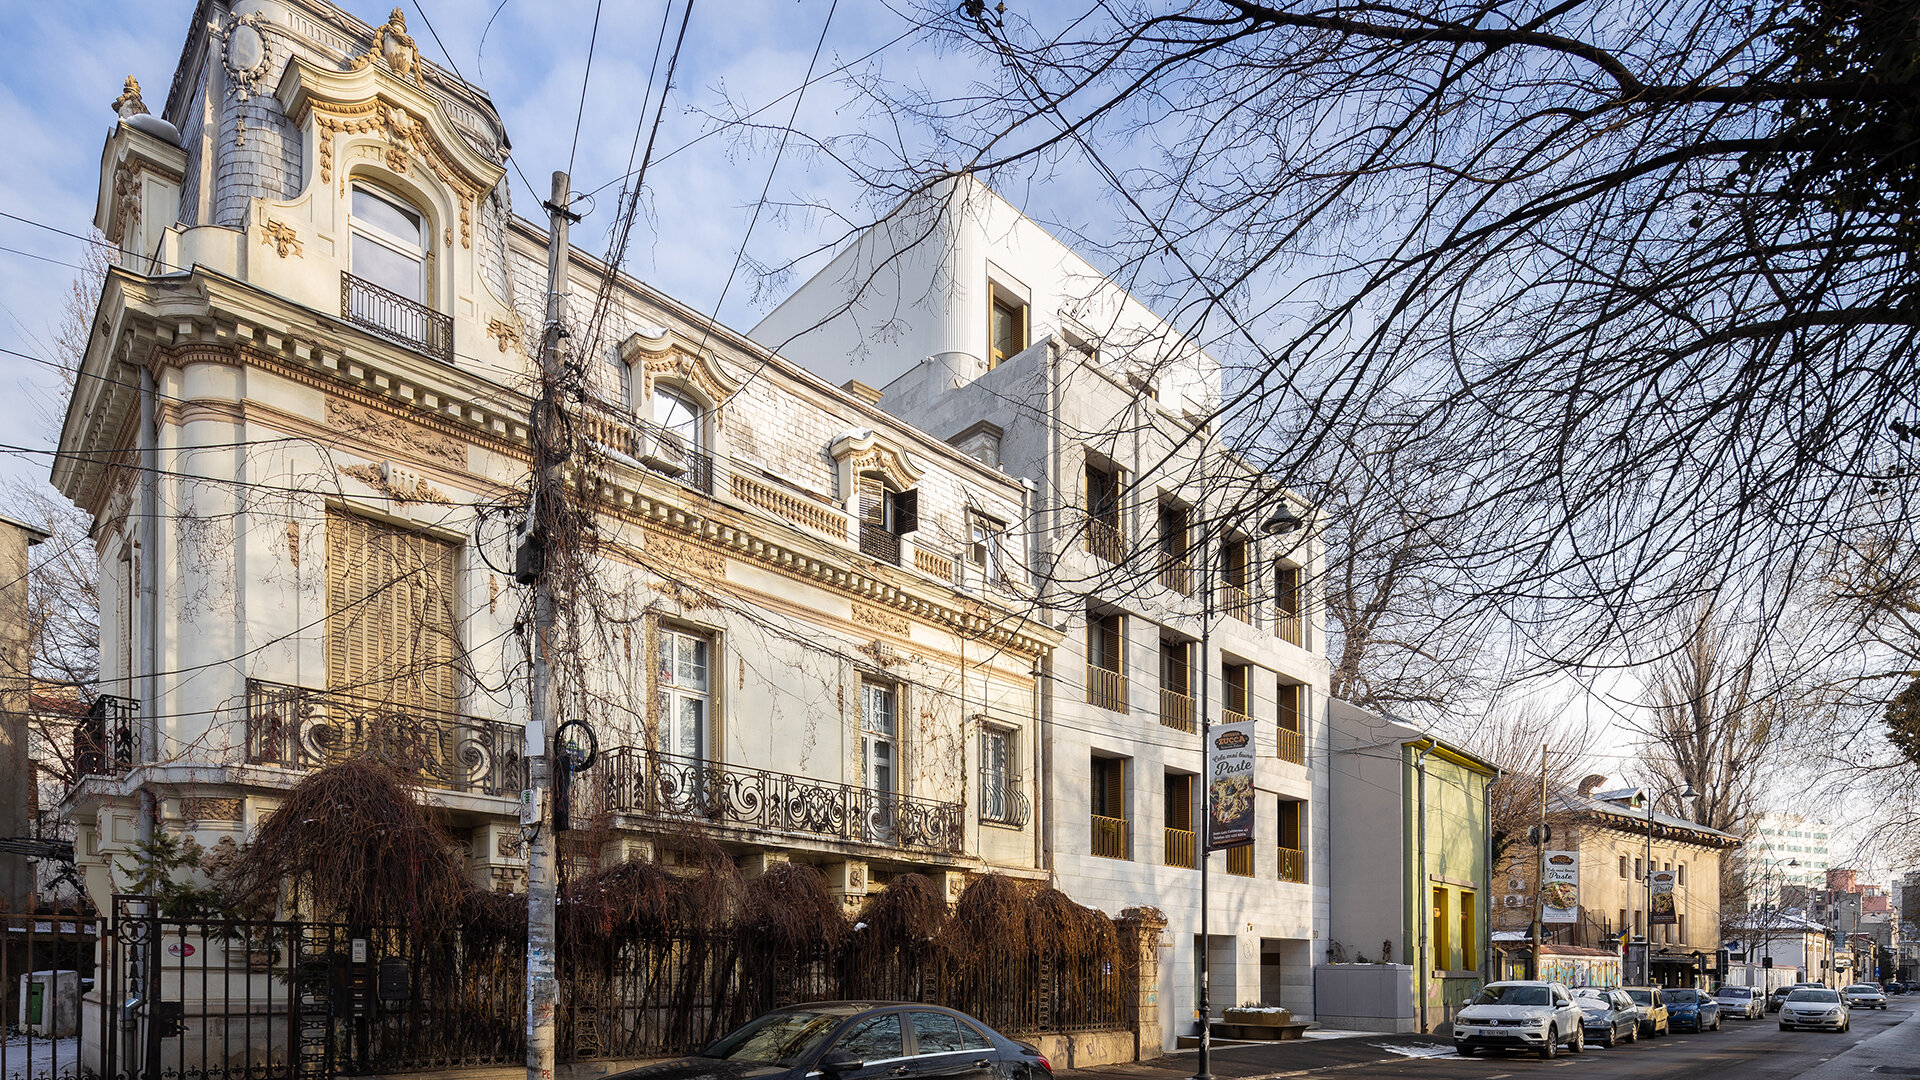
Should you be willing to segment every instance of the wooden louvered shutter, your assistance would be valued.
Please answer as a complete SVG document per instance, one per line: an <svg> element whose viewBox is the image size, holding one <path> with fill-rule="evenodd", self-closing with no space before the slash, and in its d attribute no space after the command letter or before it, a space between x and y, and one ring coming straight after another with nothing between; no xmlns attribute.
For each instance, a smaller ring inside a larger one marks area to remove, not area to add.
<svg viewBox="0 0 1920 1080"><path fill-rule="evenodd" d="M441 711L455 710L455 546L424 535L337 511L329 514L327 540L328 600L327 635L328 689L344 694Z"/></svg>
<svg viewBox="0 0 1920 1080"><path fill-rule="evenodd" d="M1124 818L1125 794L1124 769L1124 759L1102 759L1101 796L1101 816L1116 818Z"/></svg>
<svg viewBox="0 0 1920 1080"><path fill-rule="evenodd" d="M864 524L884 528L886 521L887 492L881 480L877 477L863 475L858 478L858 508L859 520Z"/></svg>

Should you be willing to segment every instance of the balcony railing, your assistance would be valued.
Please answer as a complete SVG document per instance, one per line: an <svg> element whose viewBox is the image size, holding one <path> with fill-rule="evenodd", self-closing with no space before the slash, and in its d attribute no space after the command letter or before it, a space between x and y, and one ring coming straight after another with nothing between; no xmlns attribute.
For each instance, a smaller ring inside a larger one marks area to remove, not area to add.
<svg viewBox="0 0 1920 1080"><path fill-rule="evenodd" d="M1279 865L1278 880L1299 883L1304 883L1306 879L1306 862L1304 852L1298 848L1278 847Z"/></svg>
<svg viewBox="0 0 1920 1080"><path fill-rule="evenodd" d="M347 321L393 342L451 364L454 358L453 321L450 316L343 271L341 281L341 314Z"/></svg>
<svg viewBox="0 0 1920 1080"><path fill-rule="evenodd" d="M1275 634L1282 640L1294 645L1301 645L1303 641L1303 620L1298 613L1279 612L1274 619Z"/></svg>
<svg viewBox="0 0 1920 1080"><path fill-rule="evenodd" d="M1254 876L1254 847L1249 843L1227 849L1226 869L1228 873L1236 876L1249 877Z"/></svg>
<svg viewBox="0 0 1920 1080"><path fill-rule="evenodd" d="M1220 600L1223 612L1228 616L1249 624L1254 623L1254 603L1251 595L1244 587L1224 582L1221 586L1221 596Z"/></svg>
<svg viewBox="0 0 1920 1080"><path fill-rule="evenodd" d="M1119 859L1128 859L1128 823L1127 819L1092 815L1092 854L1101 857Z"/></svg>
<svg viewBox="0 0 1920 1080"><path fill-rule="evenodd" d="M525 785L522 726L456 714L421 706L387 702L256 680L248 680L245 725L247 762L251 764L277 766L302 771L316 769L338 761L363 758L384 761L441 790L517 798Z"/></svg>
<svg viewBox="0 0 1920 1080"><path fill-rule="evenodd" d="M861 522L859 529L859 547L862 554L874 559L895 565L899 565L901 561L901 545L899 536L879 525L869 522Z"/></svg>
<svg viewBox="0 0 1920 1080"><path fill-rule="evenodd" d="M1279 758L1292 763L1304 765L1306 762L1305 733L1282 726L1277 729L1277 749Z"/></svg>
<svg viewBox="0 0 1920 1080"><path fill-rule="evenodd" d="M1178 868L1195 869L1195 833L1188 829L1166 828L1164 831L1165 865Z"/></svg>
<svg viewBox="0 0 1920 1080"><path fill-rule="evenodd" d="M1115 712L1128 712L1128 680L1125 673L1108 669L1088 663L1086 679L1087 702Z"/></svg>
<svg viewBox="0 0 1920 1080"><path fill-rule="evenodd" d="M983 780L980 818L983 822L1019 828L1025 826L1030 819L1031 810L1028 798L1017 782Z"/></svg>
<svg viewBox="0 0 1920 1080"><path fill-rule="evenodd" d="M1163 553L1159 575L1160 583L1165 587L1186 596L1191 596L1193 591L1193 570L1191 565L1186 559Z"/></svg>
<svg viewBox="0 0 1920 1080"><path fill-rule="evenodd" d="M641 465L650 471L672 478L709 496L714 493L715 459L703 451L683 432L652 423L615 404L594 400L574 414L572 418L577 430L586 438Z"/></svg>
<svg viewBox="0 0 1920 1080"><path fill-rule="evenodd" d="M587 776L598 792L594 811L744 828L754 833L777 833L944 853L962 852L965 814L962 804L915 797L808 777L646 751L639 747L619 747L607 752Z"/></svg>
<svg viewBox="0 0 1920 1080"><path fill-rule="evenodd" d="M1248 723L1252 722L1252 717L1248 714L1231 709L1223 709L1221 722L1225 724Z"/></svg>
<svg viewBox="0 0 1920 1080"><path fill-rule="evenodd" d="M1189 733L1196 731L1196 725L1193 699L1190 695L1173 690L1163 688L1160 692L1160 721L1162 725Z"/></svg>
<svg viewBox="0 0 1920 1080"><path fill-rule="evenodd" d="M73 738L74 763L77 776L121 776L141 759L139 741L138 702L130 698L102 694L94 700L76 727Z"/></svg>
<svg viewBox="0 0 1920 1080"><path fill-rule="evenodd" d="M1103 560L1116 565L1124 562L1126 558L1124 536L1117 522L1089 514L1085 519L1084 542L1087 550Z"/></svg>

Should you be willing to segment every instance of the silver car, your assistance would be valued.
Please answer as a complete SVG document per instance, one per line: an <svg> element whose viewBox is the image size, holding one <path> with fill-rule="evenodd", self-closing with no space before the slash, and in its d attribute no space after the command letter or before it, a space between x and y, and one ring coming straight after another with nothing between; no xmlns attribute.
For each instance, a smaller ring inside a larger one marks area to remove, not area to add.
<svg viewBox="0 0 1920 1080"><path fill-rule="evenodd" d="M1850 1010L1839 992L1824 988L1802 988L1793 990L1782 1003L1779 1013L1779 1026L1782 1031L1804 1028L1845 1032L1850 1029Z"/></svg>
<svg viewBox="0 0 1920 1080"><path fill-rule="evenodd" d="M1574 992L1574 1001L1582 1011L1584 1032L1587 1038L1600 1046L1611 1047L1622 1041L1637 1042L1639 1030L1639 1010L1625 993L1616 989L1596 988L1582 988Z"/></svg>
<svg viewBox="0 0 1920 1080"><path fill-rule="evenodd" d="M1880 987L1870 984L1854 984L1841 989L1841 995L1849 1008L1875 1008L1883 1010L1887 1008L1886 994Z"/></svg>
<svg viewBox="0 0 1920 1080"><path fill-rule="evenodd" d="M1713 995L1726 1016L1744 1019L1765 1019L1765 1001L1763 993L1758 988L1739 986L1721 986Z"/></svg>

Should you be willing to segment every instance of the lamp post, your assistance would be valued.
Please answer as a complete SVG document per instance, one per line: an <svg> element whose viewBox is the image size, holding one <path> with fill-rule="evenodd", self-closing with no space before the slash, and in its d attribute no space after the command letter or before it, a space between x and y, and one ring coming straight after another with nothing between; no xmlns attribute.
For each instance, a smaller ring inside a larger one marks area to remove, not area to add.
<svg viewBox="0 0 1920 1080"><path fill-rule="evenodd" d="M1653 830L1653 808L1655 799L1650 795L1646 798L1645 867L1644 880L1647 920L1643 942L1643 982L1651 986L1651 954L1653 915L1652 893L1654 865L1651 855L1651 842ZM1678 795L1681 800L1697 799L1699 796L1689 781Z"/></svg>
<svg viewBox="0 0 1920 1080"><path fill-rule="evenodd" d="M1200 1018L1196 1072L1191 1080L1212 1080L1210 1036L1211 1021L1210 1001L1209 872L1211 849L1212 816L1210 803L1211 777L1206 775L1210 743L1210 684L1211 680L1210 633L1213 611L1213 540L1217 532L1210 519L1202 530L1199 561L1202 595L1202 618L1200 648L1200 698L1199 702L1202 770L1206 781L1202 786L1202 828L1199 836L1200 906L1200 937L1196 959L1199 975L1196 1008ZM1275 536L1294 532L1304 523L1284 497L1279 508L1260 524L1262 535Z"/></svg>

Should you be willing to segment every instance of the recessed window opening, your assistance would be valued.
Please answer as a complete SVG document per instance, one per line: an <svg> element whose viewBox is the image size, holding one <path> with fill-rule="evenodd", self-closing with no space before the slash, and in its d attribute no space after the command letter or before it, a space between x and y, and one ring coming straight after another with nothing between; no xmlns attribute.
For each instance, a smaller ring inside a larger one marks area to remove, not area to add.
<svg viewBox="0 0 1920 1080"><path fill-rule="evenodd" d="M428 303L427 274L428 238L424 215L388 193L357 184L352 188L351 211L350 268L352 275L418 304Z"/></svg>

